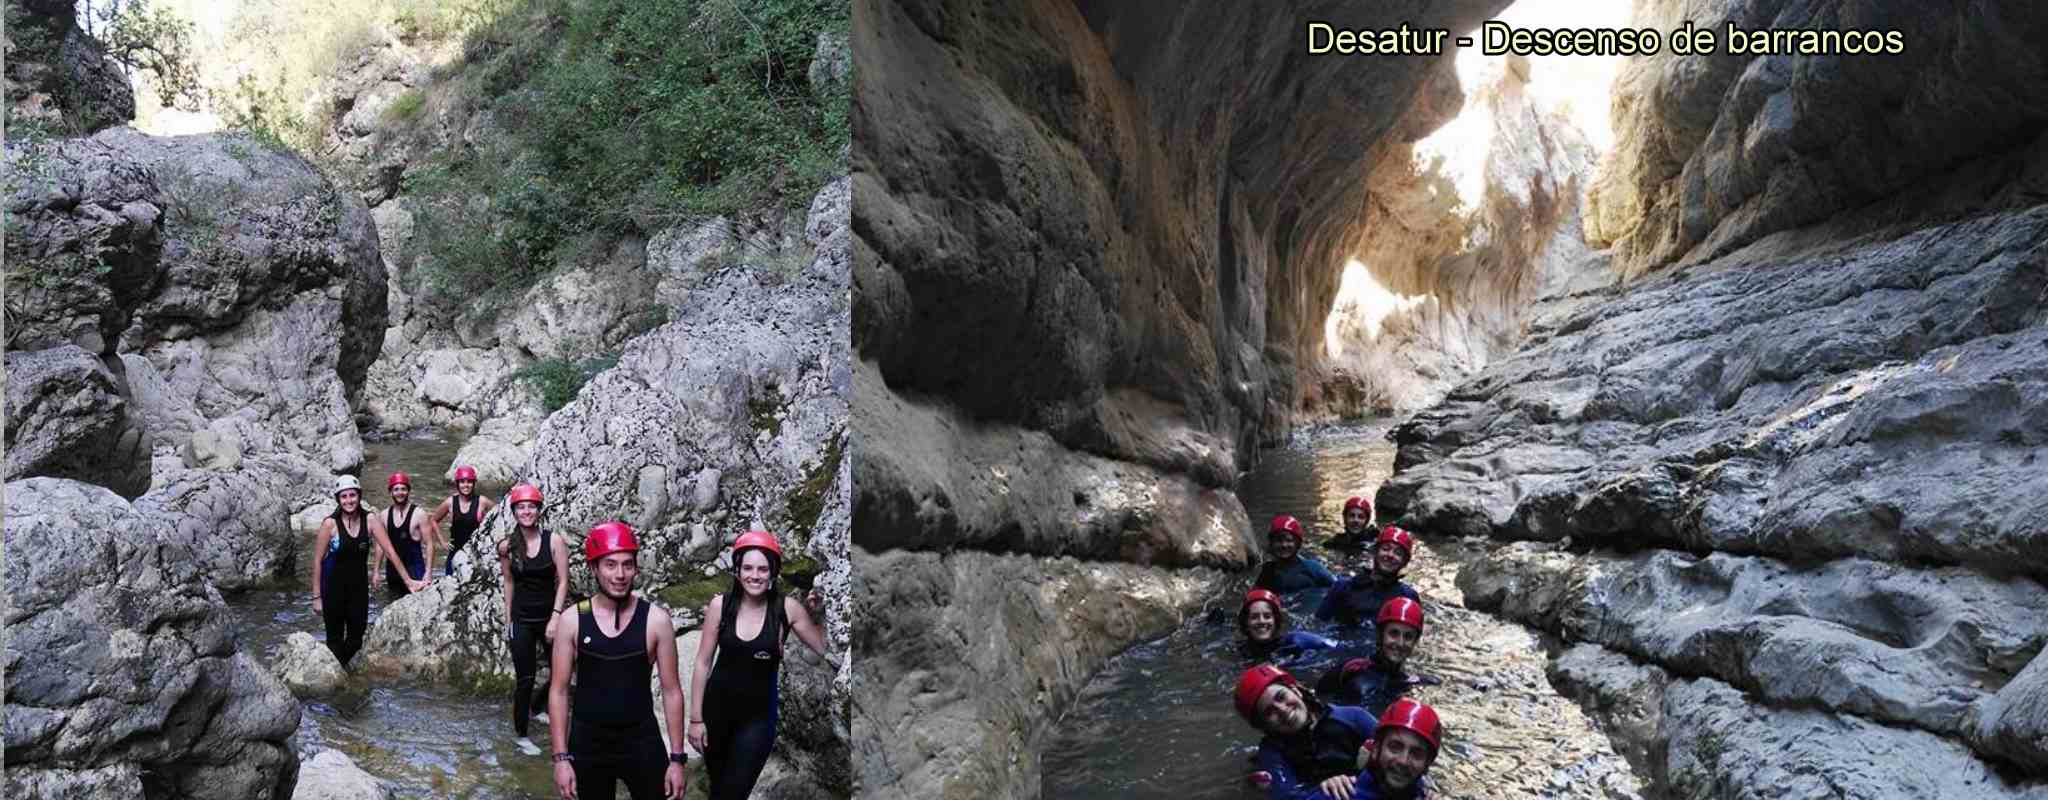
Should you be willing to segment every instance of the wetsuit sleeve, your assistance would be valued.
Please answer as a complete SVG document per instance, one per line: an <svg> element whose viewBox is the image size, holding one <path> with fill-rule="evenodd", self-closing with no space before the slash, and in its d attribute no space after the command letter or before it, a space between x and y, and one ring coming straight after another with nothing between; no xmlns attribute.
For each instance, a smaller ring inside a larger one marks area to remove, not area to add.
<svg viewBox="0 0 2048 800"><path fill-rule="evenodd" d="M1409 584L1404 582L1400 584L1400 595L1415 601L1420 604L1421 600L1418 592Z"/></svg>
<svg viewBox="0 0 2048 800"><path fill-rule="evenodd" d="M1323 597L1315 612L1316 618L1324 620L1332 620L1336 619L1339 603L1339 598L1348 590L1349 578L1337 580Z"/></svg>
<svg viewBox="0 0 2048 800"><path fill-rule="evenodd" d="M1314 584L1318 586L1332 586L1336 581L1334 575L1320 562L1313 559L1304 559L1314 580Z"/></svg>
<svg viewBox="0 0 2048 800"><path fill-rule="evenodd" d="M1330 649L1337 646L1335 641L1323 636L1304 631L1291 631L1285 636L1289 646L1303 650Z"/></svg>
<svg viewBox="0 0 2048 800"><path fill-rule="evenodd" d="M1314 786L1302 784L1280 749L1269 742L1262 742L1256 758L1258 769L1264 771L1270 776L1271 782L1268 787L1268 800L1305 800L1327 797Z"/></svg>

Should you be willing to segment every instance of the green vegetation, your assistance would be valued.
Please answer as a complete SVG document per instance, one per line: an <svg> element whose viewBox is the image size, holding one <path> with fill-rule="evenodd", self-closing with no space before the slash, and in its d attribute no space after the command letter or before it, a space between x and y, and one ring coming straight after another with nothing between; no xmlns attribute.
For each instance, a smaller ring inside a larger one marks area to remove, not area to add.
<svg viewBox="0 0 2048 800"><path fill-rule="evenodd" d="M383 117L386 122L396 124L408 122L419 117L425 105L426 94L416 89L407 91L394 99L384 112Z"/></svg>
<svg viewBox="0 0 2048 800"><path fill-rule="evenodd" d="M806 474L802 483L790 496L787 503L790 531L808 538L826 504L827 495L834 487L842 455L841 448L841 438L836 437L829 441L822 457Z"/></svg>
<svg viewBox="0 0 2048 800"><path fill-rule="evenodd" d="M806 77L820 31L848 31L849 8L837 0L687 0L657 4L628 0L517 0L501 14L471 30L465 43L466 73L478 96L497 98L489 111L503 133L476 153L456 153L408 178L407 191L421 200L422 275L435 291L504 302L579 251L628 235L644 236L684 221L779 206L798 210L841 166L839 156L851 137L845 87L819 93Z"/></svg>
<svg viewBox="0 0 2048 800"><path fill-rule="evenodd" d="M617 354L604 354L581 359L552 358L539 360L520 369L513 377L526 381L542 395L543 405L548 414L558 410L574 399L584 384L599 373L617 364Z"/></svg>
<svg viewBox="0 0 2048 800"><path fill-rule="evenodd" d="M760 395L749 396L748 403L751 425L754 430L767 432L771 437L780 436L781 421L777 417L777 412L781 410L780 394L772 384Z"/></svg>

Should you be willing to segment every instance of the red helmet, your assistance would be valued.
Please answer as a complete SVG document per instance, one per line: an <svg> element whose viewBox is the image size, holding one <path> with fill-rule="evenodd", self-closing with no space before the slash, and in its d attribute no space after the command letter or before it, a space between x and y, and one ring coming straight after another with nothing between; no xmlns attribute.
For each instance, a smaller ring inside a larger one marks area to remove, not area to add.
<svg viewBox="0 0 2048 800"><path fill-rule="evenodd" d="M404 485L410 488L410 479L404 472L395 472L388 477L387 482L387 490L394 488L400 485Z"/></svg>
<svg viewBox="0 0 2048 800"><path fill-rule="evenodd" d="M1301 523L1291 515L1282 514L1274 517L1269 528L1269 533L1284 531L1291 535L1298 545L1303 539L1303 533Z"/></svg>
<svg viewBox="0 0 2048 800"><path fill-rule="evenodd" d="M1298 688L1300 683L1290 674L1271 664L1258 664L1242 674L1235 691L1235 703L1237 711L1249 722L1257 726L1256 712L1258 701L1276 680L1286 686Z"/></svg>
<svg viewBox="0 0 2048 800"><path fill-rule="evenodd" d="M599 524L590 529L584 542L586 560L594 562L610 554L620 552L637 552L639 548L633 531L627 524L617 521L607 521Z"/></svg>
<svg viewBox="0 0 2048 800"><path fill-rule="evenodd" d="M1278 594L1263 588L1254 588L1247 593L1241 605L1238 620L1240 633L1244 633L1247 627L1248 615L1253 604L1257 602L1268 602L1273 609L1275 620L1275 635L1286 630L1288 622L1287 613Z"/></svg>
<svg viewBox="0 0 2048 800"><path fill-rule="evenodd" d="M1365 511L1369 517L1372 512L1372 507L1370 502L1362 496L1354 496L1347 499L1344 505L1344 511L1347 512L1354 509L1360 509Z"/></svg>
<svg viewBox="0 0 2048 800"><path fill-rule="evenodd" d="M465 465L456 467L454 474L454 480L459 482L465 480L476 481L478 479L476 470L472 467Z"/></svg>
<svg viewBox="0 0 2048 800"><path fill-rule="evenodd" d="M523 483L512 487L509 493L508 503L515 506L521 502L531 502L541 505L545 505L539 488Z"/></svg>
<svg viewBox="0 0 2048 800"><path fill-rule="evenodd" d="M1387 525L1376 539L1375 548L1388 542L1392 542L1400 546L1407 557L1412 557L1414 537L1409 532L1392 525Z"/></svg>
<svg viewBox="0 0 2048 800"><path fill-rule="evenodd" d="M736 566L741 551L748 548L760 548L769 551L779 561L782 557L782 551L774 536L769 531L747 531L737 539L733 546Z"/></svg>
<svg viewBox="0 0 2048 800"><path fill-rule="evenodd" d="M1416 629L1419 634L1423 628L1424 615L1421 605L1414 600L1404 597L1396 597L1384 603L1377 613L1376 624L1382 626L1390 622L1408 625Z"/></svg>
<svg viewBox="0 0 2048 800"><path fill-rule="evenodd" d="M1393 728L1401 728L1419 735L1429 744L1431 761L1435 757L1440 745L1440 724L1436 712L1429 706L1413 699L1404 697L1393 702L1380 717L1373 737L1376 742L1384 743L1388 731Z"/></svg>

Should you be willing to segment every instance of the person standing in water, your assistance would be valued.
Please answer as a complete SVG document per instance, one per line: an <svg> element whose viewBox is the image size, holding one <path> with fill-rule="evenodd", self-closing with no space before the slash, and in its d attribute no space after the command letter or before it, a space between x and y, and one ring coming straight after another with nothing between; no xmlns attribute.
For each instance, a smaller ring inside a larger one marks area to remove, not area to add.
<svg viewBox="0 0 2048 800"><path fill-rule="evenodd" d="M1306 652L1334 648L1337 644L1328 638L1303 631L1290 630L1290 619L1278 595L1267 589L1252 589L1245 597L1238 616L1238 628L1244 638L1243 649L1246 655L1257 661L1278 661L1298 656Z"/></svg>
<svg viewBox="0 0 2048 800"><path fill-rule="evenodd" d="M1372 505L1363 496L1352 496L1346 500L1342 512L1344 531L1330 540L1328 545L1331 549L1351 554L1368 553L1372 551L1377 540L1372 527Z"/></svg>
<svg viewBox="0 0 2048 800"><path fill-rule="evenodd" d="M1268 539L1271 558L1263 564L1253 586L1281 593L1287 593L1335 584L1336 579L1319 561L1299 553L1303 540L1302 525L1295 517L1283 514L1274 517L1269 528Z"/></svg>
<svg viewBox="0 0 2048 800"><path fill-rule="evenodd" d="M1437 683L1433 677L1411 675L1404 668L1413 654L1424 627L1423 609L1419 603L1409 598L1399 597L1387 601L1376 617L1376 649L1371 657L1352 659L1325 675L1316 685L1318 695L1338 704L1358 706L1377 716L1413 685Z"/></svg>
<svg viewBox="0 0 2048 800"><path fill-rule="evenodd" d="M704 757L710 782L709 797L713 800L743 800L751 793L773 745L779 714L779 671L785 635L792 629L806 646L822 657L825 652L823 634L804 603L782 594L777 585L783 554L772 533L751 530L738 538L733 547L734 582L728 593L713 597L706 607L692 676L688 740Z"/></svg>
<svg viewBox="0 0 2048 800"><path fill-rule="evenodd" d="M495 507L494 500L476 495L477 474L473 467L460 465L455 469L454 478L456 491L438 505L432 515L435 530L440 530L444 520L448 520L447 561L444 574L452 573L454 557L469 541L480 525L483 517Z"/></svg>
<svg viewBox="0 0 2048 800"><path fill-rule="evenodd" d="M389 600L395 601L408 595L414 587L432 584L428 566L432 562L433 546L432 520L410 502L410 477L402 472L395 472L386 481L393 503L383 511L383 526L392 541L393 549L402 560L387 562L381 551L373 557L372 582L389 582ZM411 579L401 577L401 571Z"/></svg>
<svg viewBox="0 0 2048 800"><path fill-rule="evenodd" d="M566 544L540 527L544 499L536 486L521 484L513 487L508 494L515 522L514 534L498 542L497 551L504 591L506 639L515 670L512 715L515 744L528 755L541 755L541 750L527 736L532 715L547 699L536 691L537 651L543 640L554 640L568 593L568 560ZM563 673L554 672L552 678L559 681Z"/></svg>
<svg viewBox="0 0 2048 800"><path fill-rule="evenodd" d="M373 546L379 555L397 560L393 548L379 520L362 505L360 482L352 475L338 477L334 495L338 501L335 513L323 520L315 539L313 557L313 611L324 620L327 646L345 670L355 654L360 650L367 623L370 588L366 565ZM418 589L425 585L401 576L408 588Z"/></svg>
<svg viewBox="0 0 2048 800"><path fill-rule="evenodd" d="M1335 621L1344 627L1371 624L1379 609L1394 597L1403 597L1420 602L1419 594L1408 584L1398 578L1410 559L1414 542L1413 535L1399 528L1389 525L1377 537L1373 560L1369 571L1353 575L1341 581L1326 594L1316 613L1317 618Z"/></svg>
<svg viewBox="0 0 2048 800"><path fill-rule="evenodd" d="M584 552L600 592L557 616L553 624L567 628L571 635L555 638L552 650L549 704L556 787L564 799L611 800L622 781L633 799L681 798L686 790L685 755L679 746L665 753L649 689L651 673L658 668L664 716L671 732L681 731L683 708L675 631L669 611L632 594L638 572L637 541L629 525L614 521L595 525L585 537ZM569 675L575 675L574 704L570 703Z"/></svg>

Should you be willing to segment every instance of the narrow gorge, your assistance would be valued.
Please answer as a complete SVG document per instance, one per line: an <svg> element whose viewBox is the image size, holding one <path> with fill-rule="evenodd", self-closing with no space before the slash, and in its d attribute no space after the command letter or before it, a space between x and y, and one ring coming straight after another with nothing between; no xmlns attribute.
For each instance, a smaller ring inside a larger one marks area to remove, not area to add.
<svg viewBox="0 0 2048 800"><path fill-rule="evenodd" d="M1644 797L2038 797L2048 790L2041 504L2043 301L2048 299L2041 161L2048 83L2037 42L2048 17L2023 2L1971 3L1968 11L1878 0L1641 0L1604 25L1902 30L1907 51L1882 57L1717 54L1623 59L1611 79L1598 142L1523 97L1547 86L1516 58L1477 81L1444 57L1314 57L1302 48L1303 25L1468 29L1504 13L1526 28L1553 24L1533 2L1230 4L859 0L854 9L854 550L863 625L855 630L854 744L863 796L1040 796L1055 728L1116 654L1174 632L1237 583L1263 549L1235 489L1262 453L1305 427L1375 413L1397 413L1395 470L1375 496L1380 520L1414 529L1426 545L1472 553L1455 577L1464 605L1550 637L1549 684L1580 702L1641 779ZM1470 195L1426 152L1476 108L1489 151Z"/></svg>

